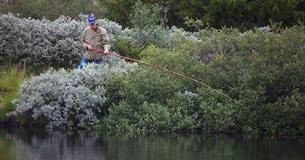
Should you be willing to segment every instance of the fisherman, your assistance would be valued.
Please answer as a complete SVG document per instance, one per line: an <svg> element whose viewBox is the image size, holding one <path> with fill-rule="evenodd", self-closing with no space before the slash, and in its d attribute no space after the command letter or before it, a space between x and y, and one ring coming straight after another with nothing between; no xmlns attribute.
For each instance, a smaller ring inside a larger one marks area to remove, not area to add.
<svg viewBox="0 0 305 160"><path fill-rule="evenodd" d="M101 27L96 23L96 19L94 15L90 15L89 14L88 19L89 26L85 28L85 29L82 34L81 39L83 47L86 49L86 52L84 53L80 63L79 68L82 69L87 64L92 63L99 64L103 63L103 54L98 53L93 51L95 50L93 49L104 50L105 54L109 53L110 45L110 43L109 38L105 29Z"/></svg>

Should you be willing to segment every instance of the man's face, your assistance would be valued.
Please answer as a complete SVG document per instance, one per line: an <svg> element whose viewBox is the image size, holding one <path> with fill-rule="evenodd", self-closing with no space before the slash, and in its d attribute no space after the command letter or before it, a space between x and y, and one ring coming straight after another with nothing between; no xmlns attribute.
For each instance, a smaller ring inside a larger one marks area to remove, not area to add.
<svg viewBox="0 0 305 160"><path fill-rule="evenodd" d="M93 29L96 29L97 27L96 23L92 23L91 25L90 23L90 27Z"/></svg>

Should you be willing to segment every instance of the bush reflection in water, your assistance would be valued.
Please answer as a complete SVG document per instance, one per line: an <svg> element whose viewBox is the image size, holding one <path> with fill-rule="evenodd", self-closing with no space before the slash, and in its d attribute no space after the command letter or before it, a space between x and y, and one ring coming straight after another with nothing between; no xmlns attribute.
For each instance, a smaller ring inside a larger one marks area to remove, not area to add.
<svg viewBox="0 0 305 160"><path fill-rule="evenodd" d="M92 133L62 133L56 132L52 133L25 131L16 131L12 132L6 131L0 131L0 160L52 160L139 160L146 159L151 160L155 159L162 160L171 160L204 159L228 160L245 159L251 160L252 159L294 159L296 160L305 158L305 153L302 152L305 146L304 142L299 141L259 140L254 141L246 140L236 136L214 136L208 137L200 135L160 135L137 137L124 136L118 137L102 136Z"/></svg>

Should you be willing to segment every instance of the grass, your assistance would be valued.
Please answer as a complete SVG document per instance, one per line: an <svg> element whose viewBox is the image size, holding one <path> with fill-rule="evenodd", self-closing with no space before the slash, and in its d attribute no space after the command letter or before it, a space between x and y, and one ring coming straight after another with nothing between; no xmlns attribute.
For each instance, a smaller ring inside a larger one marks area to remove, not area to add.
<svg viewBox="0 0 305 160"><path fill-rule="evenodd" d="M21 69L20 67L4 66L6 67L0 67L0 121L5 120L5 115L9 112L13 111L15 108L13 104L12 105L12 100L16 99L17 97L20 86L25 79L26 78L26 74L25 69Z"/></svg>

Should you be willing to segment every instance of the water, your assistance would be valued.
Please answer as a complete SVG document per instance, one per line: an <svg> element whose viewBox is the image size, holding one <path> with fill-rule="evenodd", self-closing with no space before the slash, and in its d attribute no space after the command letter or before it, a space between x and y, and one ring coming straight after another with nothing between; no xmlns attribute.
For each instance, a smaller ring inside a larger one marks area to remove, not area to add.
<svg viewBox="0 0 305 160"><path fill-rule="evenodd" d="M254 141L245 140L238 136L217 136L189 135L166 135L144 136L131 137L125 136L121 137L99 136L97 134L75 133L71 134L36 132L27 130L7 131L0 130L0 160L305 160L305 142L300 140L296 141L263 139Z"/></svg>

